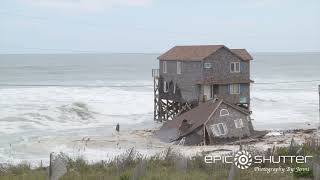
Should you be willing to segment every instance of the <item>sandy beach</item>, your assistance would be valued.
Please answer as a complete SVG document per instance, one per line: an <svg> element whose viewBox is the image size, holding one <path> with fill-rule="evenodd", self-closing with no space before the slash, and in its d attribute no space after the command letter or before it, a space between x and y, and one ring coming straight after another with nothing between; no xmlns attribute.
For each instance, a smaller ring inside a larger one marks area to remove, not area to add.
<svg viewBox="0 0 320 180"><path fill-rule="evenodd" d="M87 136L80 138L75 136L66 138L62 136L49 138L46 137L33 139L26 145L19 147L13 147L16 149L22 149L23 153L34 154L42 154L40 150L53 149L55 153L63 152L72 158L82 157L90 163L97 162L103 160L109 160L124 153L129 149L133 148L143 156L148 157L165 151L170 147L173 151L181 154L187 157L191 157L202 153L211 154L223 154L233 152L239 150L239 142L230 143L222 145L192 146L175 145L174 143L165 143L154 137L154 133L158 128L143 130L136 130L117 133L116 131L108 137L100 136ZM301 144L312 135L312 130L303 130L284 131L274 131L269 133L263 137L258 139L245 139L241 141L245 148L252 148L260 151L275 147L290 146L292 137L297 144ZM41 163L45 166L48 162L48 156L43 155L43 159L39 158L36 160L29 156L24 160L35 166L39 165ZM19 156L20 152L16 151L11 153L12 157ZM22 161L16 161L16 163L13 158L7 162L15 164ZM58 146L52 146L55 144L61 144Z"/></svg>

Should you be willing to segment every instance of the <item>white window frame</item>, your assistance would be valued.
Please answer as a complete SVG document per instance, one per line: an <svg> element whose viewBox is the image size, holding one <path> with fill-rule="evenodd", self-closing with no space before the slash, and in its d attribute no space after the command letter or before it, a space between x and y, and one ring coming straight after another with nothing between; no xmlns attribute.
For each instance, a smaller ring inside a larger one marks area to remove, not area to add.
<svg viewBox="0 0 320 180"><path fill-rule="evenodd" d="M174 84L173 90L173 94L177 93L176 92L176 83L172 83Z"/></svg>
<svg viewBox="0 0 320 180"><path fill-rule="evenodd" d="M177 74L181 74L182 66L182 62L181 61L177 61Z"/></svg>
<svg viewBox="0 0 320 180"><path fill-rule="evenodd" d="M167 61L163 61L163 73L167 73Z"/></svg>
<svg viewBox="0 0 320 180"><path fill-rule="evenodd" d="M244 127L242 119L236 119L235 121L234 119L235 127L236 128L243 128Z"/></svg>
<svg viewBox="0 0 320 180"><path fill-rule="evenodd" d="M240 84L230 84L229 86L230 90L229 88L230 94L240 94L240 87L241 89ZM238 91L234 91L237 90L233 87L238 86Z"/></svg>
<svg viewBox="0 0 320 180"><path fill-rule="evenodd" d="M230 73L240 73L240 68L241 70L240 66L240 62L231 62L230 65ZM232 68L233 66L233 70Z"/></svg>
<svg viewBox="0 0 320 180"><path fill-rule="evenodd" d="M226 109L221 109L220 112L220 116L228 116L229 115L229 111ZM226 113L223 113L224 112Z"/></svg>
<svg viewBox="0 0 320 180"><path fill-rule="evenodd" d="M212 63L204 63L204 68L207 69L211 69L212 67Z"/></svg>
<svg viewBox="0 0 320 180"><path fill-rule="evenodd" d="M222 136L227 134L228 132L227 126L223 123L217 123L219 124L214 124L210 126L210 128L212 132L215 136ZM221 132L220 127L222 127L224 131L224 133Z"/></svg>
<svg viewBox="0 0 320 180"><path fill-rule="evenodd" d="M169 86L167 81L163 81L163 90L166 94L167 93L169 89L168 85Z"/></svg>

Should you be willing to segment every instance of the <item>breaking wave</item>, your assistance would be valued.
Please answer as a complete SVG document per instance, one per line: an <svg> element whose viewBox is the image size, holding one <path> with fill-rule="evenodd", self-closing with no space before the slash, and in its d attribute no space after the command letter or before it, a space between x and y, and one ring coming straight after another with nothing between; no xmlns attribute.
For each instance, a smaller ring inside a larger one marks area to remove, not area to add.
<svg viewBox="0 0 320 180"><path fill-rule="evenodd" d="M3 133L12 133L51 130L58 131L68 129L79 129L112 125L118 123L133 124L140 123L144 121L152 121L152 114L153 110L152 99L152 91L143 91L141 90L135 91L118 88L103 87L97 88L65 87L23 87L25 88L8 89L4 88L0 90L0 123Z"/></svg>
<svg viewBox="0 0 320 180"><path fill-rule="evenodd" d="M65 105L57 108L61 110L62 116L76 115L78 117L82 120L94 119L94 112L90 111L88 105L84 103L80 102L75 102L70 105Z"/></svg>

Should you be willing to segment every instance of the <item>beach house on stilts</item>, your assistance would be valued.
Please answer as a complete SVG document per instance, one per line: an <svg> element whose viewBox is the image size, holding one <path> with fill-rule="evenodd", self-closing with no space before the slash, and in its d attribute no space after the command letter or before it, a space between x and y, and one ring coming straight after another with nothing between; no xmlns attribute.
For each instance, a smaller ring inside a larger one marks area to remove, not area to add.
<svg viewBox="0 0 320 180"><path fill-rule="evenodd" d="M250 61L254 58L244 49L230 49L223 45L198 45L194 46L176 46L158 57L159 63L159 69L153 69L152 74L154 78L154 120L159 121L167 121L161 131L167 133L166 138L170 134L170 140L180 140L183 138L191 144L203 143L208 144L216 142L220 139L227 138L233 138L249 136L253 133L253 129L250 117L250 85L253 81L250 78Z"/></svg>

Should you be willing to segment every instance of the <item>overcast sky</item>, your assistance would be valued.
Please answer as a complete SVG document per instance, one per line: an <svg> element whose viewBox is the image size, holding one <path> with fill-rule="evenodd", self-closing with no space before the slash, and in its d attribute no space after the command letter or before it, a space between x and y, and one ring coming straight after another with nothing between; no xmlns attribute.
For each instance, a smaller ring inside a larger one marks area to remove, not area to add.
<svg viewBox="0 0 320 180"><path fill-rule="evenodd" d="M0 53L61 53L96 52L145 53L159 53L175 45L216 44L224 44L231 48L246 48L252 52L309 52L320 51L320 0L205 0L200 1L190 0L54 0L0 0Z"/></svg>

